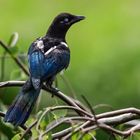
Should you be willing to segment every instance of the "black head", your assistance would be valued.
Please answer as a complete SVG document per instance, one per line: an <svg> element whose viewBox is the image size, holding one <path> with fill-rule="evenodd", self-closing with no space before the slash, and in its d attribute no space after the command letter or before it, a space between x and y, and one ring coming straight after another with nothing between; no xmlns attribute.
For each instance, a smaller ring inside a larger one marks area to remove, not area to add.
<svg viewBox="0 0 140 140"><path fill-rule="evenodd" d="M79 22L79 21L84 19L85 18L84 16L80 16L74 15L67 13L63 13L59 14L58 16L56 16L48 30L47 35L51 36L52 37L61 38L59 39L63 38L62 39L64 38L65 40L65 37L66 33L71 26L72 25L77 22Z"/></svg>

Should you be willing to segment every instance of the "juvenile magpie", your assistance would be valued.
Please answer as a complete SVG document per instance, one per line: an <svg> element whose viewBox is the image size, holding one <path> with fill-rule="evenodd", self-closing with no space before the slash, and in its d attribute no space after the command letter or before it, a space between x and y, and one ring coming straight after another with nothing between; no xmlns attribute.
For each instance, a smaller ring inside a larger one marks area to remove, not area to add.
<svg viewBox="0 0 140 140"><path fill-rule="evenodd" d="M29 78L26 82L13 102L6 113L5 118L4 117L5 122L9 122L16 126L23 125L26 121L28 118L37 99L41 89L43 83L45 82L47 86L51 89L53 89L52 84L55 78L56 74L60 72L62 70L67 68L69 64L70 60L70 51L66 42L66 34L68 30L73 24L82 20L86 17L82 16L78 16L67 13L62 13L55 17L55 18L49 28L45 36L43 37L37 38L30 46L28 52L28 56L29 70L30 74Z"/></svg>

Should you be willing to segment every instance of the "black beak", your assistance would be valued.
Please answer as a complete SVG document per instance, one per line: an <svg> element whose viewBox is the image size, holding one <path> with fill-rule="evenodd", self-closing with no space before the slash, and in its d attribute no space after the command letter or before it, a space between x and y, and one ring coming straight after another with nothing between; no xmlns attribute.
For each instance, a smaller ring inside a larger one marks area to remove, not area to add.
<svg viewBox="0 0 140 140"><path fill-rule="evenodd" d="M75 23L85 19L85 17L83 16L75 16L73 20L72 19L72 23Z"/></svg>
<svg viewBox="0 0 140 140"><path fill-rule="evenodd" d="M85 18L85 16L76 16L77 21L84 20Z"/></svg>

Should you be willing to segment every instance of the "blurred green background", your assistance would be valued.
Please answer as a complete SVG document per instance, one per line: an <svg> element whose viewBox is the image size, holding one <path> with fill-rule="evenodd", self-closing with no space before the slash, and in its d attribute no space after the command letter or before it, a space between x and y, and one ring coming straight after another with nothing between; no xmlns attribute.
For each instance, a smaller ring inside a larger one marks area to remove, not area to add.
<svg viewBox="0 0 140 140"><path fill-rule="evenodd" d="M121 108L134 106L135 107L139 107L140 101L140 0L119 0L115 1L111 0L61 0L26 0L22 1L16 0L0 0L0 39L7 43L11 35L15 31L19 33L18 49L18 53L27 53L28 48L32 41L33 41L38 37L43 36L46 32L48 27L55 16L63 11L86 16L87 19L73 26L67 34L67 41L71 50L71 62L69 67L65 74L74 91L76 96L81 100L81 95L85 95L92 105L103 104L108 104L116 108ZM19 69L15 63L7 55L4 81L7 80L19 80L28 79L23 74L19 74ZM18 92L19 89L15 88L9 88L7 89L0 89L0 98L6 105L10 104L14 97ZM48 94L42 94L43 98L42 97L41 107L43 107L56 104L57 101ZM71 96L71 92L60 77L58 79L59 88L66 94ZM3 53L3 49L0 47L0 57Z"/></svg>

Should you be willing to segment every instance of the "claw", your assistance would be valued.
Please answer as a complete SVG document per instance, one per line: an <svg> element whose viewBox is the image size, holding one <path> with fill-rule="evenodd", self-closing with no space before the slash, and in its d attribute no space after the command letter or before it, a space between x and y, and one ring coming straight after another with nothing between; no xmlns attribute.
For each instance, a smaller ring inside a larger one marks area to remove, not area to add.
<svg viewBox="0 0 140 140"><path fill-rule="evenodd" d="M50 87L50 88L52 92L52 93L57 93L59 92L59 89L54 87ZM51 97L54 97L54 94L51 95L53 96Z"/></svg>
<svg viewBox="0 0 140 140"><path fill-rule="evenodd" d="M59 89L52 86L46 85L49 91L53 93L58 93L60 90ZM54 94L52 94L52 97L54 97Z"/></svg>

